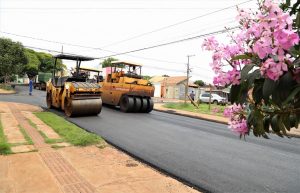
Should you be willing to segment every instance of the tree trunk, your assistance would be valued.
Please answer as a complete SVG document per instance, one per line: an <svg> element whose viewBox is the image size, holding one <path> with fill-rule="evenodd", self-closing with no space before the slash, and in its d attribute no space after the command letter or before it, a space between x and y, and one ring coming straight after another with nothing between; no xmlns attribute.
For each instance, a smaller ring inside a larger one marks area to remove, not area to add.
<svg viewBox="0 0 300 193"><path fill-rule="evenodd" d="M4 76L4 84L7 84L7 81L8 77L6 73Z"/></svg>

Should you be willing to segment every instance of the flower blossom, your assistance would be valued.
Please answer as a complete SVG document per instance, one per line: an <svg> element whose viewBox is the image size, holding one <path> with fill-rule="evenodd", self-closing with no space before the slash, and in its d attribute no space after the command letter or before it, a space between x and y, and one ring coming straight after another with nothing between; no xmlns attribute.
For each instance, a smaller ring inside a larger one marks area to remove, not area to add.
<svg viewBox="0 0 300 193"><path fill-rule="evenodd" d="M214 51L211 66L216 75L213 80L214 84L222 86L233 84L233 85L240 84L240 71L245 65L249 64L249 60L243 59L233 59L235 56L247 53L254 58L260 59L258 60L254 60L257 67L259 67L262 75L275 81L279 79L288 69L288 65L290 61L290 57L287 53L291 48L299 43L299 35L293 31L292 26L293 21L290 15L284 12L279 6L278 0L265 0L257 12L253 12L243 9L238 9L238 14L237 18L241 26L241 30L236 34L231 36L232 40L230 44L224 45L219 44L214 37L212 37L205 39L201 47L210 51ZM273 58L276 58L275 62Z"/></svg>
<svg viewBox="0 0 300 193"><path fill-rule="evenodd" d="M270 58L265 61L260 69L262 75L264 75L271 79L275 81L279 79L279 78L283 73L283 72L288 70L287 65L286 63L282 62L275 62L274 59Z"/></svg>
<svg viewBox="0 0 300 193"><path fill-rule="evenodd" d="M206 39L204 39L204 41L202 45L202 48L209 51L213 50L219 45L217 41L214 36L212 36Z"/></svg>
<svg viewBox="0 0 300 193"><path fill-rule="evenodd" d="M229 129L230 127L232 131L241 135L244 135L248 133L249 131L247 124L246 118L243 113L244 113L244 109L245 107L239 104L238 105L234 103L234 104L226 108L225 107L224 114L225 117L229 117Z"/></svg>

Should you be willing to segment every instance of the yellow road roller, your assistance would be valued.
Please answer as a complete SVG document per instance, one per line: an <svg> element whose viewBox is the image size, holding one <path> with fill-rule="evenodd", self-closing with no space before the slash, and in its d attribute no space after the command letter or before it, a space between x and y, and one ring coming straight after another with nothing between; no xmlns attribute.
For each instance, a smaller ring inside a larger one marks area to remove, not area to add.
<svg viewBox="0 0 300 193"><path fill-rule="evenodd" d="M65 114L70 117L75 116L79 116L96 115L100 113L102 108L102 103L100 86L97 82L93 83L87 81L88 77L80 71L80 66L82 61L89 61L94 60L94 58L76 55L58 54L60 55L54 56L55 60L54 67L51 80L47 82L46 89L47 94L46 96L47 108L58 108L64 110ZM57 59L68 60L76 61L76 65L75 72L70 76L56 76L56 65Z"/></svg>
<svg viewBox="0 0 300 193"><path fill-rule="evenodd" d="M120 106L121 111L126 112L150 113L153 109L153 102L151 98L154 96L154 88L148 80L143 79L141 73L142 65L129 62L121 61L115 61L111 63L112 65L103 82L100 82L102 94L103 103L116 106Z"/></svg>

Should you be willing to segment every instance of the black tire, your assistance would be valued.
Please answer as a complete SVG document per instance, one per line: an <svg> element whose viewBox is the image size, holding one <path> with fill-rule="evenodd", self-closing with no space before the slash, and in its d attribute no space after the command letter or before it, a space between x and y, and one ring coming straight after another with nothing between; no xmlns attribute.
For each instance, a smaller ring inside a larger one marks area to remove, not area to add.
<svg viewBox="0 0 300 193"><path fill-rule="evenodd" d="M147 98L143 98L141 99L142 103L141 107L140 112L145 113L147 111L148 107L148 102Z"/></svg>
<svg viewBox="0 0 300 193"><path fill-rule="evenodd" d="M148 99L147 100L148 106L146 112L147 113L149 113L153 110L154 104L153 100L150 98Z"/></svg>
<svg viewBox="0 0 300 193"><path fill-rule="evenodd" d="M129 97L125 95L121 97L120 104L120 110L123 112L132 112L134 105L134 99L131 97Z"/></svg>
<svg viewBox="0 0 300 193"><path fill-rule="evenodd" d="M47 106L49 109L53 108L52 103L52 93L47 92L46 99Z"/></svg>
<svg viewBox="0 0 300 193"><path fill-rule="evenodd" d="M141 98L137 97L134 97L134 107L133 112L140 112L142 106L142 102Z"/></svg>
<svg viewBox="0 0 300 193"><path fill-rule="evenodd" d="M216 99L215 101L214 99L213 104L218 105L218 101Z"/></svg>

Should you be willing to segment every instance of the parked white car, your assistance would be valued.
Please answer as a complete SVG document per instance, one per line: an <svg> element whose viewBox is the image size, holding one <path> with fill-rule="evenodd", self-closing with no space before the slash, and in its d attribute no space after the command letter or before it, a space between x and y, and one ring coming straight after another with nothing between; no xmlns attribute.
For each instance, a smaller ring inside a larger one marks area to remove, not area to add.
<svg viewBox="0 0 300 193"><path fill-rule="evenodd" d="M217 94L211 94L211 103L216 104L220 104L225 105L227 102L226 98L224 98L220 96ZM209 93L205 93L201 94L199 98L200 100L200 102L209 103L210 95Z"/></svg>

